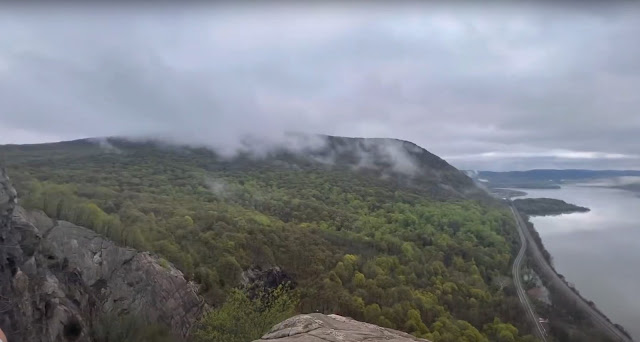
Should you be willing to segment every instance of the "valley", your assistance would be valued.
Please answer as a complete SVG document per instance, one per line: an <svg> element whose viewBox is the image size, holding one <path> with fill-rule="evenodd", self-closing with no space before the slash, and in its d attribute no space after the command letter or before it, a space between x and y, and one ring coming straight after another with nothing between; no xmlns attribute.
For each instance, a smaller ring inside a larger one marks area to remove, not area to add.
<svg viewBox="0 0 640 342"><path fill-rule="evenodd" d="M325 145L304 153L279 150L261 158L241 154L229 160L208 149L109 139L109 147L85 140L39 145L8 145L0 147L0 153L21 198L20 203L27 208L43 210L49 216L88 227L122 245L157 254L180 269L187 279L200 283L200 295L231 318L239 313L230 298L242 303L243 293L233 297L234 289L243 288L243 272L256 266L266 270L278 266L291 280L294 311L340 314L436 341L487 341L504 335L515 341L534 341L514 290L499 285L498 280L510 274L511 261L518 247L518 235L508 209L476 187L470 179L438 157L411 143L388 139L375 140L327 137ZM237 332L238 341L259 336ZM200 334L202 342L212 336ZM221 324L219 319L212 319L210 324Z"/></svg>

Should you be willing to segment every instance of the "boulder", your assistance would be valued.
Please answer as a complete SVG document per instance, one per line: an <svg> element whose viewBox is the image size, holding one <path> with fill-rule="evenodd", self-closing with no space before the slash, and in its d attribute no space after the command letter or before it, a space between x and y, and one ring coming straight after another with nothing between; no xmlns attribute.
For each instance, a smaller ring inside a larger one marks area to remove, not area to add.
<svg viewBox="0 0 640 342"><path fill-rule="evenodd" d="M327 315L315 313L294 316L274 326L269 333L265 334L261 339L253 342L365 342L413 342L417 341L426 342L430 342L428 340L420 339L406 333L355 320L337 315Z"/></svg>

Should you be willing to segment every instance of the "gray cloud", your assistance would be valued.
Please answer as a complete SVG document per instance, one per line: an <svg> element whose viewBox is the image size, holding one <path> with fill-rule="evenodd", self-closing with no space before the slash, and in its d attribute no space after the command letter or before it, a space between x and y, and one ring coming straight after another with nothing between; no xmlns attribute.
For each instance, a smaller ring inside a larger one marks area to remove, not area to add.
<svg viewBox="0 0 640 342"><path fill-rule="evenodd" d="M481 8L466 4L420 7L416 3L390 6L324 5L283 5L253 6L114 7L47 8L43 5L10 8L0 15L0 123L0 143L23 143L109 135L162 136L180 142L205 144L228 150L240 147L247 135L276 140L286 131L369 137L393 137L413 141L462 168L489 169L520 169L550 167L640 168L637 145L640 128L640 44L640 7L624 3L609 6L539 5L528 4Z"/></svg>

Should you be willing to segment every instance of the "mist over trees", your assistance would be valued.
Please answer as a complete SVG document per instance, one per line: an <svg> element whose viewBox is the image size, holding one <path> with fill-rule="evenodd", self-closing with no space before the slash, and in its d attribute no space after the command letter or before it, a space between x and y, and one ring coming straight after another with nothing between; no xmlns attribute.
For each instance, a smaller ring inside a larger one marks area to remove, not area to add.
<svg viewBox="0 0 640 342"><path fill-rule="evenodd" d="M511 257L518 240L510 212L491 203L468 199L445 189L462 189L464 178L440 170L439 180L427 178L418 186L374 173L346 168L327 168L315 163L308 164L292 159L284 159L276 163L239 159L222 163L205 150L167 151L149 145L114 146L122 153L106 153L94 147L60 148L54 158L47 157L54 145L43 145L25 152L7 151L10 171L26 207L40 209L52 217L88 227L124 245L157 253L176 265L189 278L201 284L201 294L219 310L202 323L219 324L225 320L236 321L238 303L248 300L239 291L242 271L255 266L268 267L279 265L297 284L288 294L300 299L289 313L300 312L336 313L437 341L529 341L528 329L513 289L495 281L509 273ZM203 341L216 341L211 333L200 337ZM249 318L266 309L258 304Z"/></svg>

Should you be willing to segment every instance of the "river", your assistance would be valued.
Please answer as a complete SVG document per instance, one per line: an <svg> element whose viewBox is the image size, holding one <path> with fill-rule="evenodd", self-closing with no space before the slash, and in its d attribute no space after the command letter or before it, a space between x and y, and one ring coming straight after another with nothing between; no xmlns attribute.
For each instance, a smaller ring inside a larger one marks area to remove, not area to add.
<svg viewBox="0 0 640 342"><path fill-rule="evenodd" d="M563 274L586 299L590 300L614 322L623 325L636 341L640 339L640 196L631 192L616 189L570 185L559 189L517 189L527 192L527 197L544 197L560 199L573 204L590 208L590 212L531 218L546 248L552 256L554 266L558 273Z"/></svg>

